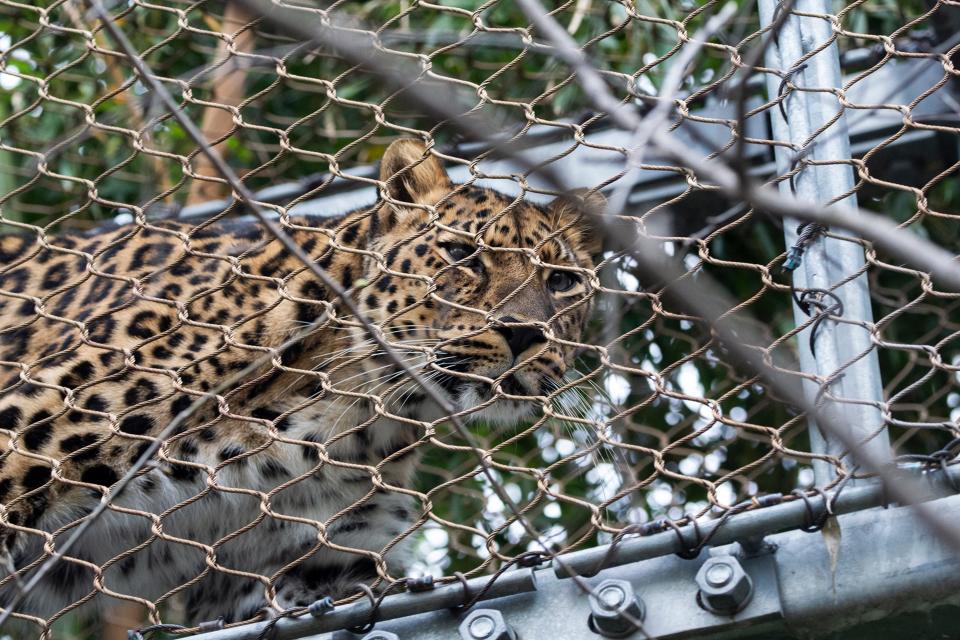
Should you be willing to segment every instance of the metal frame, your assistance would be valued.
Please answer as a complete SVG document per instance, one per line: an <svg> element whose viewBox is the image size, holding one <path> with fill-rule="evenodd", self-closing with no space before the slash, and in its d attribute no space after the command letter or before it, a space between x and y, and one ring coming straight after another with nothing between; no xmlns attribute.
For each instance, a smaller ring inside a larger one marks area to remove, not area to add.
<svg viewBox="0 0 960 640"><path fill-rule="evenodd" d="M928 60L892 61L858 84L850 96L865 105L883 102L909 103L923 88L932 85L942 73L942 67L934 67ZM377 191L367 181L334 177L315 198L307 199L290 208L290 215L330 216L374 203ZM623 159L619 154L580 149L550 164L573 186L595 186L619 171ZM673 173L638 171L628 203L631 210L644 211L690 188L685 179ZM852 157L861 156L901 126L901 119L868 110L856 112L849 120ZM570 146L569 131L545 125L536 125L523 137L532 143L526 150L528 157L539 160L552 158ZM271 186L254 193L258 201L273 204L284 204L309 193L330 178L330 174L317 174L298 181ZM726 143L729 132L722 127L685 122L675 133L684 143L695 149L704 149L702 139L708 140L718 147ZM188 220L208 218L225 210L231 204L226 200L216 200L188 206L176 211L160 211L161 205L155 205L156 213ZM762 179L775 175L779 168L766 147L748 145L746 150L752 176ZM708 101L693 115L719 119L735 120L737 115L734 104ZM595 126L584 136L587 143L602 146L620 146L623 138L616 130ZM928 144L938 136L933 130L912 131L887 146L892 150ZM919 105L913 113L929 117L953 113L953 106L940 99L939 92ZM483 161L477 165L483 173L506 175L523 173L523 168L507 162ZM775 136L767 117L747 120L747 135L768 140ZM466 143L447 150L453 155L474 156L488 146L480 143ZM368 165L348 169L345 173L363 179L376 178L376 166ZM464 166L447 167L455 181L464 181L472 176ZM480 182L503 190L515 184L510 179ZM855 62L867 57L869 53L853 51L845 57ZM758 99L748 103L748 110L762 103ZM697 138L690 135L687 129L697 126ZM528 194L534 200L538 194Z"/></svg>
<svg viewBox="0 0 960 640"><path fill-rule="evenodd" d="M823 633L860 624L884 615L960 603L960 559L921 522L917 521L910 506L883 509L885 497L877 484L844 488L809 502L797 500L733 515L724 522L714 520L673 530L622 540L614 553L604 546L564 555L564 564L587 579L594 588L607 579L627 579L646 606L645 631L651 637L714 637L736 628L739 638L747 627L768 633ZM510 570L493 583L477 607L497 610L522 638L600 638L586 626L591 609L588 597L556 566ZM391 631L401 637L426 640L455 638L462 616L452 609L466 600L462 584L454 583L420 593L407 593L386 597L376 613L376 629ZM733 553L753 582L753 596L736 615L716 615L697 605L696 573L708 558ZM345 640L360 637L341 630L370 621L371 605L365 599L315 617L309 615L278 620L268 638L277 639ZM930 504L952 524L960 525L960 498L953 489L960 480L960 466L922 474L928 480ZM195 640L258 640L269 623L265 622L196 635ZM715 546L691 560L673 556L696 542L698 534ZM828 507L838 518L820 534L802 532ZM467 593L478 593L491 579L485 576L469 580ZM596 572L604 559L606 568Z"/></svg>
<svg viewBox="0 0 960 640"><path fill-rule="evenodd" d="M799 293L809 289L832 292L843 308L832 315L847 317L854 323L827 320L817 327L811 351L811 325L798 336L801 370L816 374L818 381L804 380L804 391L813 403L827 392L844 400L823 407L837 417L836 423L848 425L849 435L862 442L866 453L878 460L891 460L892 452L880 405L884 399L878 359L868 327L873 321L863 247L854 241L819 235L807 247L799 268L793 271L793 286ZM778 174L784 176L798 167L802 168L793 180L780 182L780 190L790 197L793 188L801 199L826 203L838 199L841 204L856 206L852 166L839 162L852 157L844 112L838 110L838 100L832 93L792 90L785 98L786 120L780 110L772 109L772 125L775 139L791 141L793 150L778 145L775 151ZM780 70L783 78L798 86L836 89L843 86L836 41L800 64L801 59L831 39L830 24L823 19L791 13L784 21L766 55L766 66ZM824 436L811 420L811 451L841 457L847 453L844 445ZM774 26L780 1L758 0L762 28ZM797 0L794 7L801 13L830 14L828 0ZM818 487L833 480L834 466L819 459L813 463ZM794 246L799 236L798 221L790 220L783 226L787 247ZM784 86L780 77L767 73L768 95L777 96ZM794 303L794 316L798 325L809 323L811 315ZM834 164L805 165L799 155L809 151L810 160ZM833 300L819 297L828 307Z"/></svg>

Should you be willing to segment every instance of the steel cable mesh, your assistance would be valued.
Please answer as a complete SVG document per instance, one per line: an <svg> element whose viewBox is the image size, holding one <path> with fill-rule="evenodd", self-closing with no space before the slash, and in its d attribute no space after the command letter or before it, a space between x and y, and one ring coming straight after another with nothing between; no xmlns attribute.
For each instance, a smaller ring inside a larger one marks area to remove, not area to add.
<svg viewBox="0 0 960 640"><path fill-rule="evenodd" d="M192 588L219 577L247 583L275 606L283 577L326 548L372 562L380 589L404 577L384 559L395 546L409 546L407 574L430 573L440 579L489 574L539 546L483 475L470 446L442 415L419 421L402 413L416 388L371 346L349 348L365 327L328 298L306 296L292 285L303 266L268 274L250 270L259 245L278 246L238 205L224 201L197 219L190 210L231 192L85 6L67 1L26 5L0 0L0 175L2 223L19 239L3 245L0 284L2 394L9 398L56 397L56 408L4 426L6 461L50 470L38 485L19 484L2 511L5 530L33 542L31 554L11 554L1 588L12 594L82 521L82 510L55 526L11 520L10 514L72 488L106 501L110 518L143 529L140 543L104 559L66 553L56 578L83 581L85 593L50 615L14 611L31 632L49 637L55 624L74 633L86 601L129 602L144 620L198 625L184 613ZM159 78L290 235L376 265L372 279L354 274L341 282L359 301L385 281L422 281L428 289L372 318L388 341L432 380L480 382L493 390L460 411L495 480L554 553L605 543L632 524L715 515L774 494L835 487L855 471L846 460L816 452L809 440L806 417L728 353L703 319L687 314L671 297L672 284L644 270L631 252L608 247L593 269L575 268L593 312L578 337L559 336L555 324L573 313L505 324L498 311L523 293L533 275L490 307L471 310L484 321L466 339L525 330L544 331L544 345L578 352L560 382L533 395L508 382L522 361L494 377L457 370L430 329L397 325L399 315L416 309L468 307L438 290L443 277L396 268L386 250L370 250L345 238L343 228L305 226L295 215L328 202L359 204L341 196L355 187L377 188L384 196L403 174L380 179L371 168L394 139L426 140L458 181L511 193L502 207L488 211L493 229L529 200L546 203L559 192L529 167L496 161L495 149L417 102L405 87L419 86L483 131L545 148L544 165L590 163L588 187L627 199L618 217L661 246L690 282L708 273L740 302L719 321L748 323L770 337L755 356L820 386L820 400L851 404L833 389L852 361L825 377L798 372L797 341L826 322L859 324L870 332L884 380L882 421L901 460L941 466L954 458L960 409L957 295L939 288L929 276L833 229L817 233L864 245L875 321L866 323L831 306L830 292L807 292L805 324L794 327L790 275L781 270L788 255L780 219L723 195L710 181L645 149L640 170L626 170L632 140L612 127L512 2L334 2L321 8L276 2L351 38L369 38L403 75L403 89L321 43L305 43L252 11L217 2L134 2L110 7L111 16ZM833 36L780 72L750 57L768 35L747 3L703 47L685 74L666 125L697 152L774 184L792 182L817 165L851 166L860 204L957 253L955 45L941 28L956 21L956 2L890 3L863 0L829 15L793 14L829 23ZM655 107L669 67L721 6L716 2L665 7L570 0L551 13L587 51L619 99L646 112ZM328 348L320 364L286 356L287 329L266 344L272 310L306 304L315 314L300 327L338 337L342 354ZM409 523L376 550L343 542L377 492L412 498ZM833 94L836 111L802 145L775 138L766 122L804 93ZM298 526L312 531L312 544L271 553L270 573L250 572L222 551L247 538ZM323 474L329 483L362 482L370 491L321 520L288 499ZM139 592L122 588L124 572L152 549L195 560L194 569ZM28 440L38 427L72 421L96 426L105 438L56 456ZM385 416L400 421L413 433L408 444L377 459L350 451L347 441L366 438ZM847 76L839 89L802 82L803 64L834 41L840 46ZM552 270L542 242L532 250L486 243L459 262L521 260L534 276ZM855 157L815 161L807 153L842 113L851 124ZM316 392L277 411L262 411L249 396L272 375ZM160 513L137 508L131 498L158 469L185 486ZM124 427L124 419L176 401L183 422L159 438ZM148 269L139 275L104 266L145 238L160 238L175 248L171 255L140 255ZM153 284L182 259L211 275L192 298ZM111 461L152 443L159 448L120 497L105 490L119 476ZM334 407L329 433L313 440L289 436L284 425L321 405ZM510 397L538 412L510 428L469 417ZM196 451L227 427L249 429L252 441L211 463ZM128 307L156 314L143 333L112 339L103 326ZM450 229L438 215L452 196L424 209L430 222L397 246L443 232L474 241L479 228ZM242 504L253 517L213 534L196 514ZM155 352L177 334L206 337L170 367ZM108 374L53 376L79 353L100 357ZM271 447L300 451L310 469L293 475L268 463ZM107 315L77 314L76 298L106 299L108 288L118 304ZM220 319L205 306L259 286L260 304L247 297ZM417 459L415 479L406 486L390 475L389 462L411 455ZM110 461L97 475L78 476L74 465L92 452ZM89 403L98 385L125 390L109 407ZM796 160L786 174L773 168L774 147L793 149ZM41 352L23 351L33 330L57 337ZM837 474L829 485L814 481L813 460L824 460ZM258 480L245 483L225 479L239 466L258 469ZM240 227L251 229L238 249L220 241ZM46 275L26 286L20 274L38 264ZM765 95L762 79L778 77L780 95ZM297 188L277 200L268 189L292 182ZM356 371L371 362L391 373L385 377ZM87 246L90 233L110 233L105 245ZM871 80L912 76L904 88ZM77 263L73 278L46 265ZM348 588L337 602L365 597Z"/></svg>

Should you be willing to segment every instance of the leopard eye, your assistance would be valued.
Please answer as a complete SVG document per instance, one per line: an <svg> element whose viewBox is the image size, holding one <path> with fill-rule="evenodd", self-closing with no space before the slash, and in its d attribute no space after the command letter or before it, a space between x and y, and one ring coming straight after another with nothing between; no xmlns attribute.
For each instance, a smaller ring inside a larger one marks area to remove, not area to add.
<svg viewBox="0 0 960 640"><path fill-rule="evenodd" d="M466 258L475 252L475 248L469 244L449 242L442 245L452 262L458 262Z"/></svg>
<svg viewBox="0 0 960 640"><path fill-rule="evenodd" d="M556 293L560 293L568 291L574 287L580 279L575 275L565 271L552 271L547 280L547 285L550 290Z"/></svg>

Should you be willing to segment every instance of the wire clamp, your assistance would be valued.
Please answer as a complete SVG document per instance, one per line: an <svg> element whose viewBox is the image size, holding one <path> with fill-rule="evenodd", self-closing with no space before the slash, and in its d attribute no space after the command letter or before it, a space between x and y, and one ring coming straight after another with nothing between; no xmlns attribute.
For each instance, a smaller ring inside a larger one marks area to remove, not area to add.
<svg viewBox="0 0 960 640"><path fill-rule="evenodd" d="M316 618L321 617L334 610L335 606L332 597L326 596L315 601L308 606L308 611L311 616Z"/></svg>

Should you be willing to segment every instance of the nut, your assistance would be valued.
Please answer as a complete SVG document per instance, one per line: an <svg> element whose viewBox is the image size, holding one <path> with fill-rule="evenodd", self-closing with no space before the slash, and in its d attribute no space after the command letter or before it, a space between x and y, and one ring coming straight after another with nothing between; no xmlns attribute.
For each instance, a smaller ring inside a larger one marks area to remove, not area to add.
<svg viewBox="0 0 960 640"><path fill-rule="evenodd" d="M517 636L507 623L499 611L492 609L476 609L468 614L459 625L459 635L464 640L516 640Z"/></svg>
<svg viewBox="0 0 960 640"><path fill-rule="evenodd" d="M735 556L712 556L700 568L695 579L699 589L699 604L706 610L719 615L732 615L740 611L748 604L753 593L753 583Z"/></svg>
<svg viewBox="0 0 960 640"><path fill-rule="evenodd" d="M380 630L375 630L363 636L362 640L399 640L399 636L392 632Z"/></svg>
<svg viewBox="0 0 960 640"><path fill-rule="evenodd" d="M624 637L636 631L639 627L634 623L644 620L645 610L642 600L636 596L632 585L629 581L617 579L607 579L600 583L589 596L591 610L590 625L595 632L606 637L615 638Z"/></svg>

